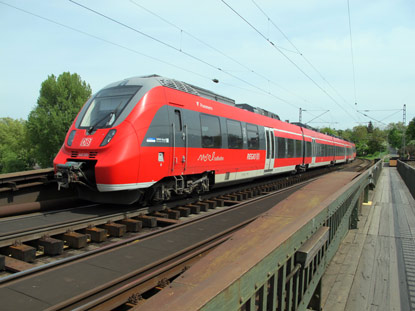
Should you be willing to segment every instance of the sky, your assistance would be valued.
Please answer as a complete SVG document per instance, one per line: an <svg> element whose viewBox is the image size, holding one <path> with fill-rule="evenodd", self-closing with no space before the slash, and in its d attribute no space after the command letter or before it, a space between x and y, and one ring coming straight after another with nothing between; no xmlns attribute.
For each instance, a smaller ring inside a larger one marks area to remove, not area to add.
<svg viewBox="0 0 415 311"><path fill-rule="evenodd" d="M113 82L130 77L156 74L196 85L233 99L238 103L245 103L271 111L279 115L282 121L298 122L300 107L302 111L302 122L314 127L349 128L372 121L374 125L383 128L389 123L403 121L403 106L406 105L406 124L415 116L415 2L411 0L243 0L215 0L205 1L183 0L120 0L116 1L102 0L0 0L0 117L26 119L37 102L41 83L53 74L57 76L64 72L76 73L91 86L93 93Z"/></svg>

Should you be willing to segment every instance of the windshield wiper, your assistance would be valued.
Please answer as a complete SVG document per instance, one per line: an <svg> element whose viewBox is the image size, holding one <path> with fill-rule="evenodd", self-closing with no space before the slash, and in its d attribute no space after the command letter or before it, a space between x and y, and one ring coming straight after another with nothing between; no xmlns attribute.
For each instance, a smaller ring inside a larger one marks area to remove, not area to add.
<svg viewBox="0 0 415 311"><path fill-rule="evenodd" d="M107 125L111 125L108 123L110 122L112 117L115 117L116 113L117 114L120 107L123 102L121 100L120 102L116 108L112 111L106 115L101 119L93 124L93 125L89 127L88 132L88 133L92 133L96 126L108 118Z"/></svg>
<svg viewBox="0 0 415 311"><path fill-rule="evenodd" d="M98 125L105 120L109 120L115 115L115 111L112 111L106 115L101 119L93 124L93 125L88 128L88 133L92 133L97 125Z"/></svg>

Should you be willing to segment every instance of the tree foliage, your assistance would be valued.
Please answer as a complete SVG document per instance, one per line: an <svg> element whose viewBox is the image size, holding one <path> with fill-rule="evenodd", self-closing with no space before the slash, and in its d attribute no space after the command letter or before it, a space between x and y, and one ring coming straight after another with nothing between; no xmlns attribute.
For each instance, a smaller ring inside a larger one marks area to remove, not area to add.
<svg viewBox="0 0 415 311"><path fill-rule="evenodd" d="M387 145L386 142L387 131L384 131L374 126L370 121L368 126L362 125L356 126L352 129L340 130L329 128L321 128L320 132L338 136L353 142L355 143L357 155L360 156L370 155L380 151L384 151Z"/></svg>
<svg viewBox="0 0 415 311"><path fill-rule="evenodd" d="M38 100L36 106L29 115L27 125L27 132L30 140L34 147L34 155L37 162L41 167L50 167L55 156L59 150L64 140L67 131L82 106L91 94L91 88L86 82L81 80L80 76L75 73L71 75L68 71L58 77L51 75L42 83Z"/></svg>
<svg viewBox="0 0 415 311"><path fill-rule="evenodd" d="M31 152L30 145L27 141L26 136L25 120L16 120L9 118L0 118L0 173L6 173L26 170L32 168L34 162L31 156Z"/></svg>
<svg viewBox="0 0 415 311"><path fill-rule="evenodd" d="M399 123L390 123L387 128L388 132L388 136L387 136L389 144L394 148L400 149L402 146L402 139L405 131L405 127L402 122L397 122Z"/></svg>
<svg viewBox="0 0 415 311"><path fill-rule="evenodd" d="M409 123L406 130L406 139L408 142L412 140L415 140L415 116Z"/></svg>

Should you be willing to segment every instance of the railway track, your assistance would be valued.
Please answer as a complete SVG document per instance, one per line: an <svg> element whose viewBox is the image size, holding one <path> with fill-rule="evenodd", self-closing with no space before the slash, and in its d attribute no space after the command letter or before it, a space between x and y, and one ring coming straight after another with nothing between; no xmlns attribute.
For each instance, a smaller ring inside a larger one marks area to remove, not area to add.
<svg viewBox="0 0 415 311"><path fill-rule="evenodd" d="M108 206L106 215L102 214L103 206L91 205L78 209L58 212L12 217L6 218L7 222L20 223L20 230L7 231L4 218L0 224L4 232L0 234L1 252L5 253L6 271L0 274L0 287L2 288L25 279L29 279L48 271L58 271L60 267L91 259L103 253L115 252L138 240L143 241L200 222L213 217L218 217L232 211L275 196L279 193L293 191L301 186L301 183L333 169L323 170L315 170L304 174L281 178L273 181L263 181L250 187L246 186L238 190L232 189L224 189L193 201L188 199L184 202L172 202L163 206L131 210L118 210L114 214ZM192 244L183 251L176 252L145 267L141 267L126 278L121 278L117 284L108 284L93 293L89 292L53 308L58 309L72 308L79 306L86 310L98 306L108 309L124 304L138 303L143 295L150 295L167 284L173 278L216 245L225 239L235 230L252 220L265 210L257 211L255 215L227 228L221 233L211 234L202 241ZM28 231L26 225L36 217L47 218L47 215L53 216L60 215L61 222L52 224L46 220L42 225L34 226ZM361 169L364 163L357 161L344 167L356 170ZM47 244L39 245L49 239L49 251L59 251L52 256L47 256ZM27 248L32 244L31 257L27 254ZM275 197L271 202L270 207L275 204ZM77 219L67 219L70 214ZM22 251L12 253L13 248ZM94 214L94 209L102 212ZM24 262L29 258L32 263ZM215 223L224 221L216 219ZM250 207L251 211L258 209Z"/></svg>
<svg viewBox="0 0 415 311"><path fill-rule="evenodd" d="M218 210L226 209L245 200L277 190L314 177L322 174L333 169L311 171L303 174L264 181L237 190L233 188L220 190L203 197L187 199L158 206L131 209L120 206L107 206L92 204L62 211L32 214L0 219L0 251L5 257L3 267L0 258L0 269L5 270L0 273L0 278L31 269L72 256L77 256L82 253L124 239L147 233L165 227L188 221L201 213L205 215ZM349 167L361 166L360 159L349 165Z"/></svg>
<svg viewBox="0 0 415 311"><path fill-rule="evenodd" d="M78 256L59 260L52 263L27 270L0 279L0 297L3 301L10 289L19 287L24 295L26 290L36 290L28 296L39 298L43 302L54 296L55 291L59 292L60 301L47 306L39 302L39 309L63 310L75 308L79 310L95 308L102 309L104 305L112 308L116 305L127 304L137 298L137 291L141 293L155 288L181 273L183 269L212 248L226 239L233 232L251 221L275 204L276 201L283 199L303 186L304 182L287 188L274 191L270 188L266 189L266 193L222 209L218 209L204 217L194 218L150 232L132 237L98 249L80 254ZM25 296L17 299L18 303L13 302L13 307L23 310L29 298ZM116 275L111 274L108 279L99 273L108 274L108 270L117 271ZM30 305L31 310L37 310L36 303ZM102 267L104 272L97 271L97 267ZM65 293L57 288L65 287ZM94 286L91 286L91 278L94 279ZM87 288L80 288L83 283ZM123 262L121 266L116 263Z"/></svg>

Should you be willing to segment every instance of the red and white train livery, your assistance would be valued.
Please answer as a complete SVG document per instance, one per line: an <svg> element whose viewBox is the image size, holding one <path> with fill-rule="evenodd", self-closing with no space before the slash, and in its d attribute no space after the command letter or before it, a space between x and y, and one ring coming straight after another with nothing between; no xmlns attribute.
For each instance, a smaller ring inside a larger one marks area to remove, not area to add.
<svg viewBox="0 0 415 311"><path fill-rule="evenodd" d="M81 197L92 201L103 202L131 203L140 200L168 200L171 195L207 191L212 187L287 172L291 172L355 160L355 145L348 141L321 133L310 128L280 121L277 115L245 104L237 105L230 99L201 88L178 81L154 75L127 79L108 85L90 98L82 108L69 130L64 143L53 162L59 186L66 187L73 183L78 189Z"/></svg>

